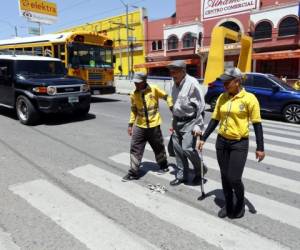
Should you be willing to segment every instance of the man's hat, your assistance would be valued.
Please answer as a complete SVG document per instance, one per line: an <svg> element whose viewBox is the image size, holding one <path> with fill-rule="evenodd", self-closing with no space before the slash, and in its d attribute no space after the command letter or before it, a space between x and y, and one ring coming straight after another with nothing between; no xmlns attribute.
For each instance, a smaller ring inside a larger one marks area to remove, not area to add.
<svg viewBox="0 0 300 250"><path fill-rule="evenodd" d="M147 77L147 75L145 73L141 72L136 72L133 77L133 82L136 83L141 83L146 81Z"/></svg>
<svg viewBox="0 0 300 250"><path fill-rule="evenodd" d="M171 63L167 65L167 68L171 69L173 68L182 69L186 69L186 64L184 60L174 60L176 61L172 61Z"/></svg>
<svg viewBox="0 0 300 250"><path fill-rule="evenodd" d="M242 78L242 74L240 70L241 69L235 68L237 67L233 67L231 68L227 68L223 74L219 76L216 80L220 81L225 82L238 78Z"/></svg>

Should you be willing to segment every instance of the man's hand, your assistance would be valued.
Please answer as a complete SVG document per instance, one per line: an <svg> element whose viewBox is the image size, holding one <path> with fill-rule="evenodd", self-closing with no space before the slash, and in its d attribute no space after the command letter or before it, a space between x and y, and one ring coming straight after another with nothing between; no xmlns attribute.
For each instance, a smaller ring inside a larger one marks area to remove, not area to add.
<svg viewBox="0 0 300 250"><path fill-rule="evenodd" d="M132 127L130 125L128 128L128 135L131 136L132 136Z"/></svg>
<svg viewBox="0 0 300 250"><path fill-rule="evenodd" d="M203 134L202 133L201 131L193 130L192 133L193 136L195 137L199 137Z"/></svg>
<svg viewBox="0 0 300 250"><path fill-rule="evenodd" d="M263 151L256 151L256 158L258 161L259 162L263 160L265 156L265 152Z"/></svg>
<svg viewBox="0 0 300 250"><path fill-rule="evenodd" d="M199 140L197 140L196 148L197 150L202 151L203 147L205 143L205 141Z"/></svg>

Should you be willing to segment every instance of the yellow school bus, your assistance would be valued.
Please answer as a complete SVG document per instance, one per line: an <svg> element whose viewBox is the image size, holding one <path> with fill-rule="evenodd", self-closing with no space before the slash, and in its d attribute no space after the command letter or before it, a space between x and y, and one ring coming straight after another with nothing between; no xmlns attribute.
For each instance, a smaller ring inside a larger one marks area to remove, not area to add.
<svg viewBox="0 0 300 250"><path fill-rule="evenodd" d="M67 33L54 34L50 34L38 36L20 38L16 38L0 41L0 53L8 53L47 56L58 58L62 60L66 68L69 75L79 77L85 80L89 86L92 94L110 94L115 93L113 66L113 41L105 36L95 32L65 32Z"/></svg>

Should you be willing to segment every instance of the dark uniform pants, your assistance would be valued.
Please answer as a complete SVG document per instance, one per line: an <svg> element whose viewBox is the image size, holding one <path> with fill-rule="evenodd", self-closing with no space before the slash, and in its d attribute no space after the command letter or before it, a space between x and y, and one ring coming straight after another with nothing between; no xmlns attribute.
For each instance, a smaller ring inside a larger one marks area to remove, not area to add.
<svg viewBox="0 0 300 250"><path fill-rule="evenodd" d="M237 206L242 206L244 202L244 186L242 180L242 176L247 157L249 145L249 141L248 138L242 139L238 141L236 140L229 140L219 135L218 135L216 143L217 160L220 167L221 177L223 190L226 203L226 206L232 209L233 203L233 192L235 193L237 200Z"/></svg>
<svg viewBox="0 0 300 250"><path fill-rule="evenodd" d="M167 158L164 143L164 141L161 130L159 126L151 128L141 128L134 125L133 132L131 141L130 152L130 168L129 172L133 174L137 174L140 166L144 151L146 143L148 142L152 148L154 152L156 160L160 168L167 168Z"/></svg>
<svg viewBox="0 0 300 250"><path fill-rule="evenodd" d="M191 132L181 132L175 131L172 136L173 145L175 154L178 171L176 174L176 178L182 180L187 180L188 178L188 169L189 171L188 159L192 162L196 176L201 176L201 160L198 153L195 149L196 143L197 138L193 136Z"/></svg>

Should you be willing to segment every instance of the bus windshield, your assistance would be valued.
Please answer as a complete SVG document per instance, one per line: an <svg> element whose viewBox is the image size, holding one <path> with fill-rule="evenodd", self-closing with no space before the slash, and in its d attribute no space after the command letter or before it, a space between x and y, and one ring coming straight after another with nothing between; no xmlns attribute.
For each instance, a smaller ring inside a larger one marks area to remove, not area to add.
<svg viewBox="0 0 300 250"><path fill-rule="evenodd" d="M15 62L16 72L16 74L25 76L27 75L31 76L48 75L64 75L65 73L65 69L61 61L50 61L36 60L38 61L30 60L20 60Z"/></svg>
<svg viewBox="0 0 300 250"><path fill-rule="evenodd" d="M101 67L108 68L112 67L112 49L110 48L105 48L93 45L82 44L78 44L74 43L69 45L69 51L68 55L69 63L70 64L72 68L77 68L81 66L88 67Z"/></svg>

